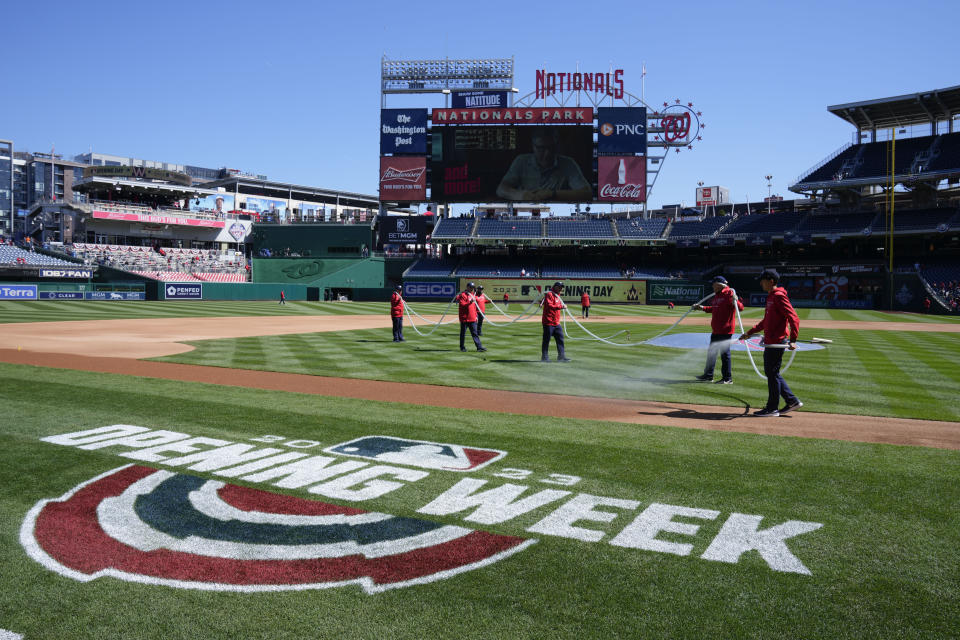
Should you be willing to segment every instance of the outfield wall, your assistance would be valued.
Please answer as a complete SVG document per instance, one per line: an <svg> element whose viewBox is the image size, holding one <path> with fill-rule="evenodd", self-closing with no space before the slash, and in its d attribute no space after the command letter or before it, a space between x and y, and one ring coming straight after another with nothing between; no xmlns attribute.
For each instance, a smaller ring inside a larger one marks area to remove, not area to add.
<svg viewBox="0 0 960 640"><path fill-rule="evenodd" d="M579 299L583 292L588 292L593 303L611 303L644 304L646 300L646 281L634 280L592 279L583 279L561 278L565 285L564 296L572 303L579 303ZM527 302L539 299L540 295L551 287L558 278L459 278L459 289L463 290L470 281L483 288L486 295L498 303L506 292L509 296L510 301Z"/></svg>
<svg viewBox="0 0 960 640"><path fill-rule="evenodd" d="M254 258L251 267L252 279L253 283L275 283L314 286L322 288L385 288L384 275L384 259L379 256L365 259L278 258Z"/></svg>

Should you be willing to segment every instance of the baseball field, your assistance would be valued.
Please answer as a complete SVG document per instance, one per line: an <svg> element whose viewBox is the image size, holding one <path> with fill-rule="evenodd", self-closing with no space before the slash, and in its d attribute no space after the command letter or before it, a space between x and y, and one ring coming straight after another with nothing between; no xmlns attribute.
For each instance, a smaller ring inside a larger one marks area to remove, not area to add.
<svg viewBox="0 0 960 640"><path fill-rule="evenodd" d="M0 638L960 638L960 323L957 318L801 308L801 340L830 339L825 349L798 352L785 376L805 407L780 418L752 418L765 399L766 383L753 371L746 352L734 352L734 385L697 384L706 350L632 345L664 332L686 309L595 305L583 326L618 345L597 341L569 321L566 363L540 363L540 325L492 314L481 336L487 352L459 352L457 324L433 325L447 305L413 304L426 319L405 324L405 342L392 343L387 303L0 302L0 568ZM709 334L708 315L690 314L672 333ZM757 322L763 310L747 308L744 323Z"/></svg>

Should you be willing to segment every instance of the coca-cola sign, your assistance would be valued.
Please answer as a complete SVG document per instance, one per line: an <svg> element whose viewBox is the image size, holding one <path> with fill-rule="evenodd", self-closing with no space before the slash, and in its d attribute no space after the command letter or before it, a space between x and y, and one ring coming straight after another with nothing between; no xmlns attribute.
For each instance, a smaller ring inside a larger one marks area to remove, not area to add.
<svg viewBox="0 0 960 640"><path fill-rule="evenodd" d="M646 158L642 156L600 156L598 160L598 201L611 202L644 202L646 198Z"/></svg>
<svg viewBox="0 0 960 640"><path fill-rule="evenodd" d="M395 157L381 157L380 166L379 192L381 201L400 202L418 202L426 199L426 157Z"/></svg>

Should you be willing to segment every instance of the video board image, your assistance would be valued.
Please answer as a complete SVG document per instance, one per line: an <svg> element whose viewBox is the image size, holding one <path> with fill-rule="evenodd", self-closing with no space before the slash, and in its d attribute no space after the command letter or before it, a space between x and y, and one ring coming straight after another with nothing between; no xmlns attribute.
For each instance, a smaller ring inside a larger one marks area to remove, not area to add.
<svg viewBox="0 0 960 640"><path fill-rule="evenodd" d="M590 202L594 199L593 134L591 126L546 126L541 126L435 127L433 131L432 162L432 200L440 202Z"/></svg>

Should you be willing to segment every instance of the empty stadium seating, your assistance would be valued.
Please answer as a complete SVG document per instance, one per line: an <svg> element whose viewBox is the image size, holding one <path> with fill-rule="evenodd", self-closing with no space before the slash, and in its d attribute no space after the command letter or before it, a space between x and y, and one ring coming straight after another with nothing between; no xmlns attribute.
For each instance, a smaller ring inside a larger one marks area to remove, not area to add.
<svg viewBox="0 0 960 640"><path fill-rule="evenodd" d="M844 214L811 214L802 220L798 228L798 233L814 235L849 234L862 233L864 229L869 228L877 215L874 211Z"/></svg>
<svg viewBox="0 0 960 640"><path fill-rule="evenodd" d="M59 266L78 267L76 263L49 256L44 254L28 251L12 245L0 245L0 264L40 266Z"/></svg>
<svg viewBox="0 0 960 640"><path fill-rule="evenodd" d="M805 214L797 213L775 213L773 214L755 214L747 216L742 216L730 223L723 231L721 235L728 236L733 236L755 234L760 235L783 236L786 232L794 230L799 225Z"/></svg>
<svg viewBox="0 0 960 640"><path fill-rule="evenodd" d="M710 237L731 220L730 216L716 216L697 221L688 221L674 222L669 233L669 238L688 237L692 236L703 237Z"/></svg>
<svg viewBox="0 0 960 640"><path fill-rule="evenodd" d="M459 262L457 259L441 258L421 258L415 263L405 272L405 276L434 277L445 277L451 275Z"/></svg>
<svg viewBox="0 0 960 640"><path fill-rule="evenodd" d="M480 219L477 229L477 237L506 238L540 238L543 234L541 220L517 219Z"/></svg>
<svg viewBox="0 0 960 640"><path fill-rule="evenodd" d="M166 281L190 281L195 280L233 282L244 282L248 280L245 260L231 252L197 249L163 248L164 255L150 247L126 245L102 245L83 243L77 243L64 248L90 264L101 264L140 275Z"/></svg>
<svg viewBox="0 0 960 640"><path fill-rule="evenodd" d="M470 236L475 222L475 218L469 218L459 217L457 218L443 218L437 221L431 236L433 239L446 238L461 238Z"/></svg>
<svg viewBox="0 0 960 640"><path fill-rule="evenodd" d="M623 274L614 263L593 263L573 264L560 262L544 263L540 268L541 277L550 278L622 278Z"/></svg>
<svg viewBox="0 0 960 640"><path fill-rule="evenodd" d="M910 210L894 211L894 233L908 231L936 231L940 229L945 230L952 226L952 222L957 216L957 209L938 209ZM881 213L876 218L871 225L874 232L885 232L889 223L887 216Z"/></svg>
<svg viewBox="0 0 960 640"><path fill-rule="evenodd" d="M609 220L603 219L582 220L550 219L547 222L547 236L553 238L614 238L613 229Z"/></svg>
<svg viewBox="0 0 960 640"><path fill-rule="evenodd" d="M620 237L627 238L657 238L661 237L668 223L667 218L653 218L649 219L634 218L630 219L620 219L616 220L617 231Z"/></svg>

